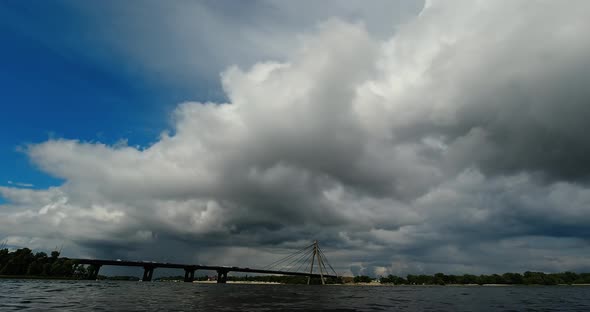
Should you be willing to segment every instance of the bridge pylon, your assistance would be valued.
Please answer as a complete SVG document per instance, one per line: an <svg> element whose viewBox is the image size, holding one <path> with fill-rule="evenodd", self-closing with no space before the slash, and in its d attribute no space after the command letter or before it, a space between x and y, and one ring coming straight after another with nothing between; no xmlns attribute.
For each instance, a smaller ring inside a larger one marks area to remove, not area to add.
<svg viewBox="0 0 590 312"><path fill-rule="evenodd" d="M299 272L298 274L307 276L307 284L311 284L311 277L319 277L323 286L326 282L328 277L334 278L339 276L338 275L328 261L323 251L319 245L319 241L315 240L313 243L281 259L272 263L264 268L265 269L288 273Z"/></svg>

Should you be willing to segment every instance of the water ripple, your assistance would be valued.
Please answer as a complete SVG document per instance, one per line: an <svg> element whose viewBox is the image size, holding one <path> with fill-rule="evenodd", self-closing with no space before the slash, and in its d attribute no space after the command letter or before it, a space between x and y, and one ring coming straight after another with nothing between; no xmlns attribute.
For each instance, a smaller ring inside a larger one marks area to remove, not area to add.
<svg viewBox="0 0 590 312"><path fill-rule="evenodd" d="M578 286L530 287L413 287L408 286L394 287L354 287L333 285L325 286L282 285L230 285L175 283L143 283L119 281L104 281L0 280L0 311L114 311L190 311L194 310L217 311L357 311L562 311L590 311L590 287Z"/></svg>

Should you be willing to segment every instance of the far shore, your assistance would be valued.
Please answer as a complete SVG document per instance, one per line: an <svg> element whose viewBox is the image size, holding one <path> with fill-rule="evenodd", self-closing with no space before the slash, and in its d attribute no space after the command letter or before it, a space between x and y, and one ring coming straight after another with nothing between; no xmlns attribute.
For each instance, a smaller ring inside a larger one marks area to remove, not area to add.
<svg viewBox="0 0 590 312"><path fill-rule="evenodd" d="M435 285L412 285L402 284L398 285L392 284L368 283L347 283L343 284L328 284L331 285L361 287L413 287L417 286L424 287L438 287L442 286L449 287L515 287L538 286L546 286L548 285L529 284L531 285L517 284L457 284ZM0 275L0 279L11 279L18 280L22 279L33 280L66 280L70 281L74 280L83 281L92 281L90 280L66 277L44 276L31 276L9 275ZM248 281L227 281L227 284L262 285L289 285L289 284L274 282ZM586 284L564 284L550 285L553 286L590 286L587 282ZM217 284L215 280L210 281L193 281L193 283L200 284ZM160 281L156 280L153 282L178 282L185 283L181 280L166 280ZM113 281L117 279L102 279L101 280ZM129 282L136 282L138 281L129 280ZM119 280L123 282L127 280ZM300 284L292 284L296 286Z"/></svg>
<svg viewBox="0 0 590 312"><path fill-rule="evenodd" d="M443 285L425 284L414 284L416 285L401 284L397 285L393 284L369 283L347 283L343 284L336 284L334 285L353 286L358 286L381 287L413 287L417 286L424 287L442 287L440 286L449 287L509 287L513 286L516 287L539 286L590 286L590 284L560 284L552 285L530 284L447 284Z"/></svg>

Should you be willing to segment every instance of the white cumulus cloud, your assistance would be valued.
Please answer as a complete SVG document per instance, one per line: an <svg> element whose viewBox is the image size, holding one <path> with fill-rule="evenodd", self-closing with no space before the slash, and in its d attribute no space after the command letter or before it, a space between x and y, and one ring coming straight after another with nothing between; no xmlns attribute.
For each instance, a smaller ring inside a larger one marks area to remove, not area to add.
<svg viewBox="0 0 590 312"><path fill-rule="evenodd" d="M546 1L432 1L413 19L386 38L375 34L362 23L330 19L298 37L297 48L286 60L262 61L248 68L231 66L220 75L228 103L181 102L174 112L174 130L162 134L155 144L141 149L121 144L112 146L69 139L54 139L29 146L26 153L44 171L65 180L63 185L42 191L1 186L0 194L10 202L0 206L0 234L19 242L42 238L46 241L65 241L81 254L154 255L153 245L188 259L214 260L203 251L207 249L227 262L268 246L287 246L318 238L328 246L339 269L377 274L424 271L477 272L530 269L555 270L590 268L590 262L571 260L589 254L587 241L590 200L588 154L590 146L586 137L586 120L590 116L589 65L590 41L584 35L590 23L584 14L590 7L585 1L556 2ZM251 263L274 260L271 251L265 259L239 259ZM514 258L530 265L523 267Z"/></svg>

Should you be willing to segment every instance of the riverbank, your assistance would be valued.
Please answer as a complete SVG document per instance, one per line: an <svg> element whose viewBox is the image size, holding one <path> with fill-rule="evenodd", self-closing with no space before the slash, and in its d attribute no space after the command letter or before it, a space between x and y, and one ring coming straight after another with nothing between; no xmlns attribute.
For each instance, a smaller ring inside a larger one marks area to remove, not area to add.
<svg viewBox="0 0 590 312"><path fill-rule="evenodd" d="M225 283L230 284L242 284L261 285L266 285L264 284L271 285L286 285L285 283L273 282L250 281L228 281ZM195 281L192 283L205 284L214 284L218 282L214 281Z"/></svg>
<svg viewBox="0 0 590 312"><path fill-rule="evenodd" d="M590 283L570 284L545 285L539 284L458 284L434 285L415 285L401 284L397 285L393 284L369 283L347 283L343 284L327 284L330 285L335 285L353 287L438 287L442 286L449 287L504 287L551 286L590 286ZM20 280L24 279L29 280L45 280L90 281L90 280L68 277L46 276L7 275L0 275L0 279L9 279ZM276 282L248 281L227 281L227 284L261 285L289 285L289 284ZM123 279L117 275L112 277L103 278L99 280L116 281L125 281L136 282L140 280ZM194 281L191 283L200 284L216 284L215 279L210 281ZM161 282L184 283L184 280L154 280L154 282ZM291 284L292 285L304 285L302 284Z"/></svg>
<svg viewBox="0 0 590 312"><path fill-rule="evenodd" d="M367 283L347 283L343 284L333 284L335 285L339 285L357 287L512 287L549 286L590 286L590 284L586 283L582 284L557 284L553 285L533 284L447 284L443 285L425 284L416 285L402 284L395 285L395 284L368 283Z"/></svg>

